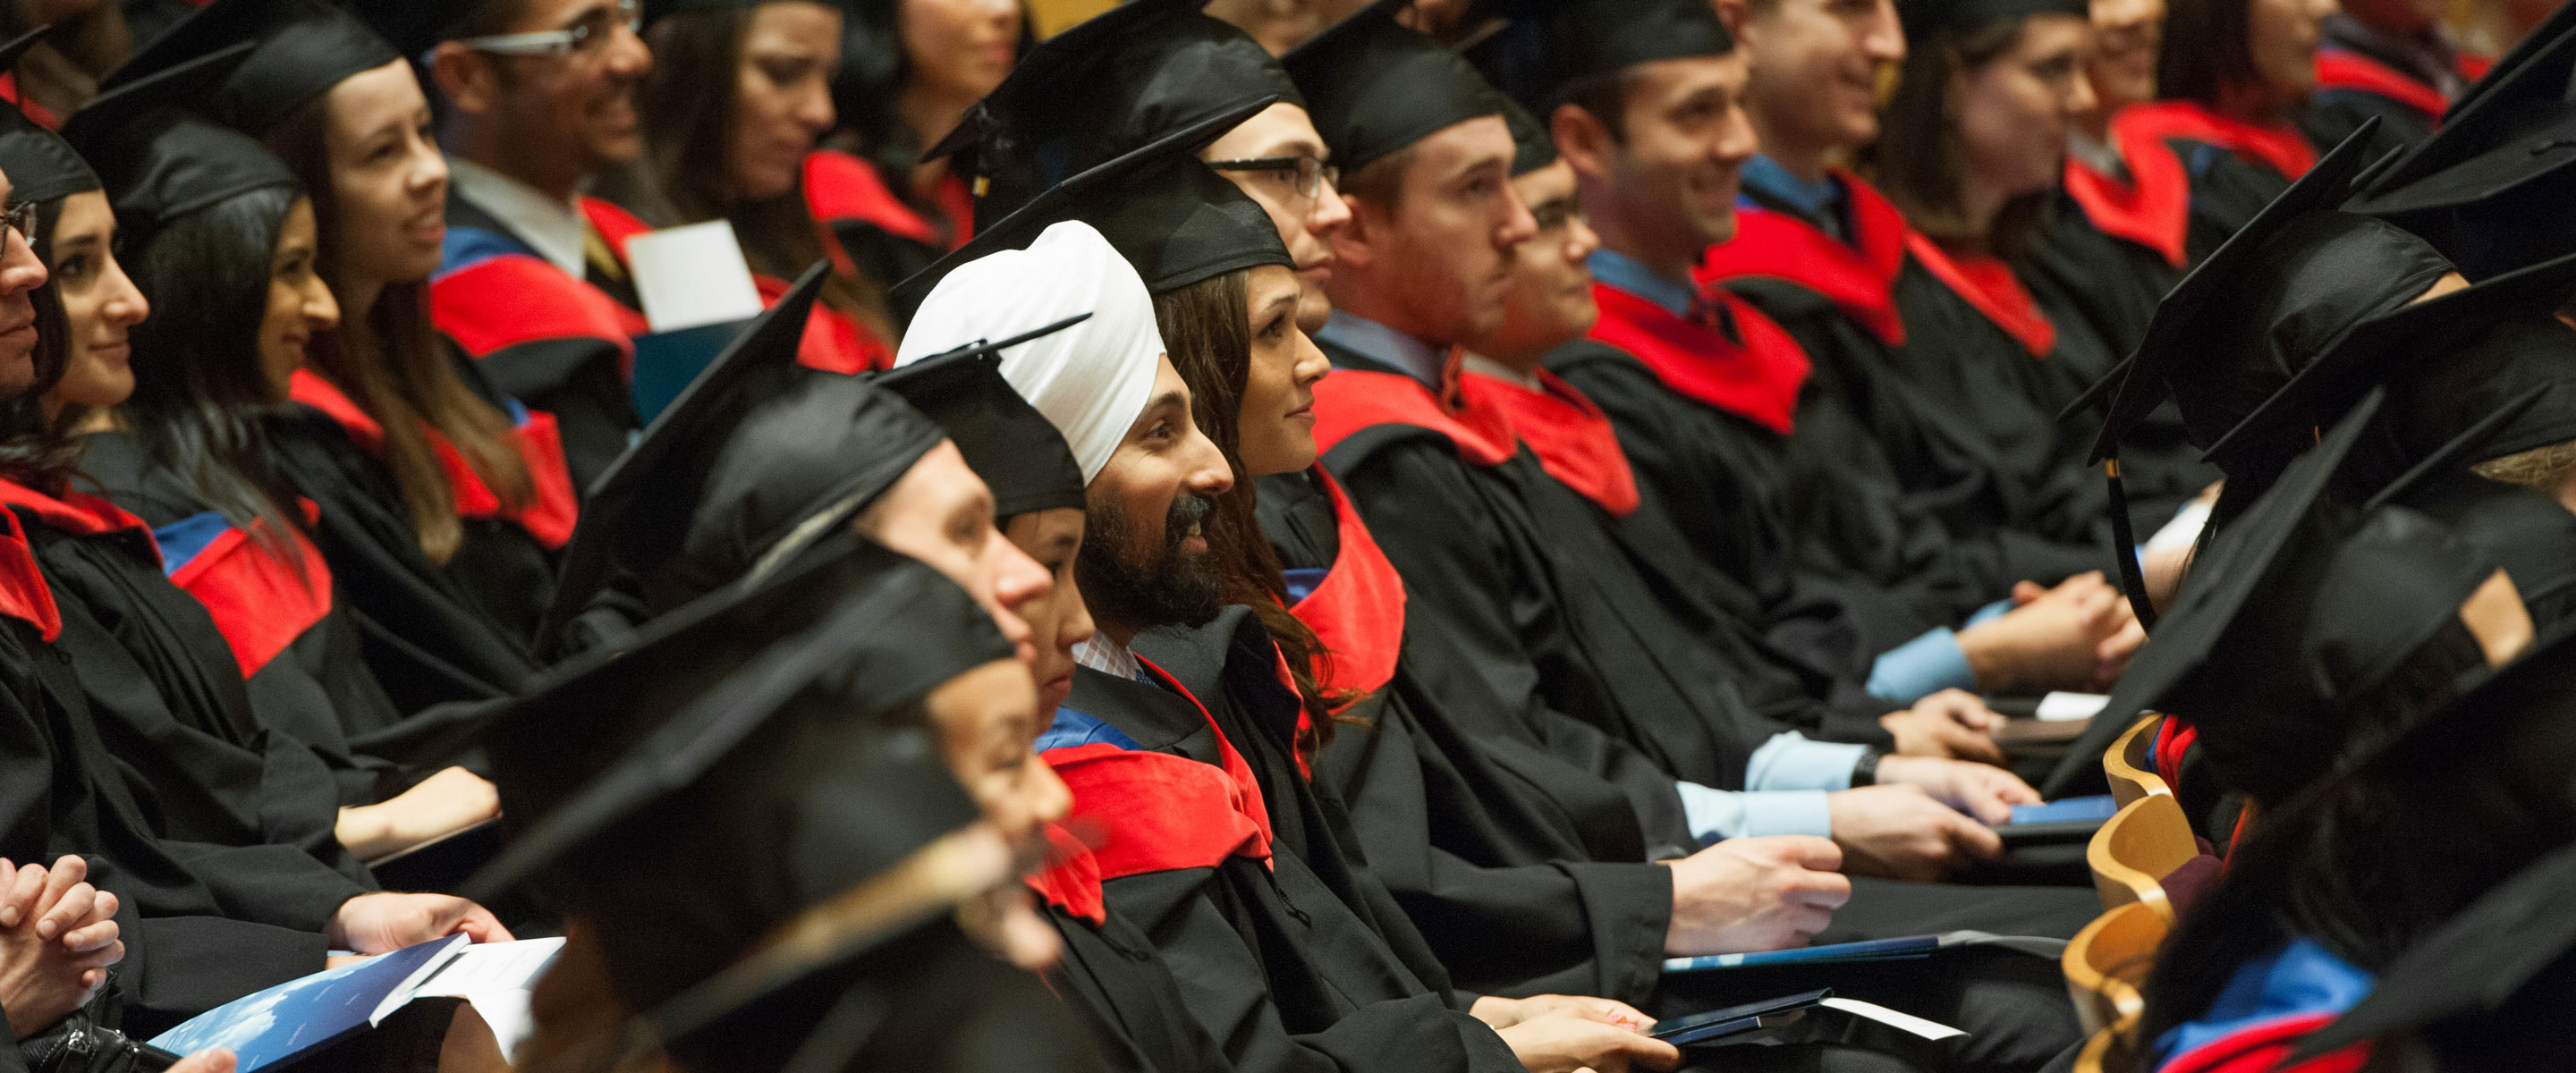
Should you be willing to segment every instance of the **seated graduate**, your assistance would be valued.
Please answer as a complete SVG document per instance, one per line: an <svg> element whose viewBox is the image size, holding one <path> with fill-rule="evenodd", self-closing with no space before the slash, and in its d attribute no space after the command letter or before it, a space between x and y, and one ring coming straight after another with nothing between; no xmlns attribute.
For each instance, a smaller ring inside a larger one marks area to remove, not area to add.
<svg viewBox="0 0 2576 1073"><path fill-rule="evenodd" d="M323 271L342 310L341 324L311 340L311 364L293 397L341 423L360 468L379 468L383 485L365 506L307 490L324 508L390 514L454 590L495 636L454 640L459 647L523 649L552 586L554 555L568 537L578 509L552 416L526 409L493 389L430 324L427 282L440 263L447 171L428 130L429 105L408 62L349 12L312 0L228 0L210 5L137 54L105 83L111 91L243 42L258 44L209 94L210 117L263 141L316 199ZM339 559L393 555L371 544L343 549L321 540L323 551L349 578L359 602L398 636L464 627L409 626L419 595L407 578L389 580L382 598ZM497 666L485 680L505 693L519 683ZM487 657L524 663L523 651Z"/></svg>
<svg viewBox="0 0 2576 1073"><path fill-rule="evenodd" d="M2127 144L2117 139L2112 120L2128 107L2156 100L2156 68L2166 12L2164 0L2107 0L2089 5L2093 47L2080 62L2090 101L2073 113L2059 192L2033 247L2014 264L2061 332L2091 332L2116 355L2134 349L2157 302L2188 267L2189 180L2178 157L2152 137Z"/></svg>
<svg viewBox="0 0 2576 1073"><path fill-rule="evenodd" d="M2408 712L2355 695L2347 705L2243 706L2223 717L2211 704L2199 725L2214 765L2224 736L2231 763L2272 782L2282 761L2316 779L2301 789L2273 782L2266 807L2231 851L2223 878L2193 899L2159 952L2138 1041L2162 1071L2268 1067L2294 1050L2315 1051L2300 1038L2374 992L2373 976L2439 933L2487 891L2532 866L2562 875L2570 807L2564 719L2572 699L2566 636L2522 650L2530 634L2500 635L2474 598L2441 624L2427 648L2459 650L2477 674L2501 658L2520 658L2473 688L2427 676L2428 660L2402 658L2389 677L2418 688L2423 705ZM2400 555L2422 563L2442 554L2440 528L2397 506L2354 507L2328 487L2367 416L2358 409L2251 510L2243 527L2220 535L2193 579L2216 608L2241 599L2250 605L2235 624L2175 619L2149 647L2342 642L2339 658L2395 657L2399 630L2421 630L2475 573L2453 550L2452 585L2358 589L2348 587L2366 558L2375 577ZM2511 975L2555 958L2559 947L2527 920L2521 929L2446 937L2492 959L2479 971L2503 974L2501 981L2455 979L2458 991L2503 997L2518 983ZM2287 575L2317 572L2298 561L2332 558L2308 617L2384 614L2391 631L2377 637L2299 637L2302 623L2266 607ZM2232 684L2274 694L2303 668L2277 661ZM2286 1068L2360 1068L2366 1048L2315 1065ZM2489 943L2506 935L2534 948L2503 956ZM2443 1068L2540 1068L2476 1062ZM2536 893L2515 878L2523 905ZM2271 539L2239 539L2261 529Z"/></svg>
<svg viewBox="0 0 2576 1073"><path fill-rule="evenodd" d="M1620 1003L1482 998L1460 994L1389 895L1346 853L1296 764L1297 694L1276 674L1281 658L1252 624L1268 655L1217 664L1215 688L1186 688L1127 647L1145 627L1214 619L1222 597L1203 528L1231 475L1191 418L1189 396L1155 328L1149 295L1136 270L1089 225L1067 220L1050 226L1026 248L978 257L944 273L919 307L899 361L1089 313L1091 318L1053 336L1004 351L1002 373L1065 436L1085 474L1090 507L1075 573L1101 633L1082 649L1069 697L1041 744L1075 792L1074 815L1106 828L1100 879L1108 913L1136 922L1170 966L1185 1004L1238 1068L1286 1068L1328 1059L1346 1068L1550 1069L1615 1059L1670 1065L1676 1052L1630 1031L1646 1020ZM1123 752L1169 754L1224 777L1151 780L1159 761L1103 762ZM1204 121L1158 149L1177 157L1214 133ZM991 230L959 252L962 260L996 237ZM1500 1037L1470 1007L1506 1025Z"/></svg>
<svg viewBox="0 0 2576 1073"><path fill-rule="evenodd" d="M2138 154L2160 143L2182 166L2189 188L2186 248L2193 262L2208 254L2314 163L2326 144L2313 141L2291 121L2310 101L2315 89L2319 21L2331 8L2316 0L2169 0L2157 67L2157 101L2131 106L2111 118L2111 135L2138 169Z"/></svg>
<svg viewBox="0 0 2576 1073"><path fill-rule="evenodd" d="M442 260L429 288L433 324L468 354L496 390L555 416L574 489L587 489L627 445L639 422L628 383L634 336L647 331L629 271L607 235L631 232L625 211L581 192L594 178L639 160L643 146L633 109L638 85L653 59L638 37L633 4L624 0L498 0L429 4L392 0L359 6L363 14L406 55L421 57L441 101L439 134L451 175Z"/></svg>
<svg viewBox="0 0 2576 1073"><path fill-rule="evenodd" d="M719 3L645 3L644 34L655 58L635 97L645 147L638 166L619 176L611 196L632 213L628 227L669 226L722 220L730 223L766 300L774 300L804 266L828 257L834 269L800 360L817 368L851 374L888 366L901 321L888 315L882 292L895 281L872 273L916 267L917 259L899 259L891 268L861 261L837 237L836 221L861 213L882 220L911 216L863 162L815 147L836 119L829 81L841 63L843 6L814 0L731 0ZM910 220L916 237L928 238L929 224ZM621 245L629 235L611 234L610 242Z"/></svg>
<svg viewBox="0 0 2576 1073"><path fill-rule="evenodd" d="M535 995L539 1029L521 1060L542 1068L611 1068L640 1044L664 1050L684 1070L1099 1068L1079 1023L1028 973L991 956L972 936L989 935L990 919L960 906L1018 890L1016 864L1039 838L1045 803L966 791L951 770L971 766L984 781L1029 770L1035 690L988 609L936 569L841 530L823 537L807 556L757 580L719 590L645 626L633 649L584 657L495 724L489 747L519 838L476 887L498 890L521 884L567 916L573 943ZM711 868L698 882L672 882L672 875Z"/></svg>
<svg viewBox="0 0 2576 1073"><path fill-rule="evenodd" d="M80 482L152 529L162 574L202 605L231 659L224 660L194 623L124 635L140 662L202 683L207 696L229 696L240 678L251 716L318 752L337 780L341 842L365 860L490 819L495 807L488 784L451 763L469 744L471 712L463 706L410 718L383 690L363 656L363 632L306 531L302 497L272 468L260 419L287 395L286 375L301 359L285 341L310 323L299 304L317 303L327 323L334 307L316 276L272 273L278 246L301 251L285 263L309 269L313 245L311 208L282 167L246 137L200 122L173 119L149 139L116 142L110 191L65 142L0 108L0 163L22 179L18 196L37 205L35 252L49 269L46 326L67 342L63 378L42 400L57 428L75 437ZM139 597L132 613L154 621L179 609ZM115 251L134 257L152 292L137 288ZM279 279L296 305L271 313ZM84 130L108 115L85 113ZM165 209L201 205L172 219Z"/></svg>
<svg viewBox="0 0 2576 1073"><path fill-rule="evenodd" d="M2413 145L2432 135L2451 104L2492 67L2494 58L2462 50L2443 28L2444 9L2416 0L2345 0L2322 18L2316 64L2317 87L2311 103L2295 120L2317 145L2336 144L2369 118L2380 118L2382 145Z"/></svg>
<svg viewBox="0 0 2576 1073"><path fill-rule="evenodd" d="M990 0L868 0L847 6L842 65L832 78L835 108L841 127L829 140L874 169L877 185L890 192L903 213L888 212L831 221L853 256L865 257L861 247L882 244L887 267L908 263L914 272L970 239L978 223L972 179L926 151L946 139L977 101L995 90L1034 42L1023 5ZM898 282L912 273L907 271L883 277ZM928 226L925 238L911 221Z"/></svg>
<svg viewBox="0 0 2576 1073"><path fill-rule="evenodd" d="M1866 486L1800 458L1798 399L1809 388L1805 353L1761 312L1721 289L1706 306L1717 326L1691 324L1689 266L1735 229L1734 202L1699 199L1689 183L1709 176L1729 185L1754 146L1751 132L1725 98L1736 61L1729 53L1689 55L1693 15L1668 7L1684 28L1610 17L1596 5L1580 5L1491 37L1473 56L1485 72L1560 123L1577 149L1562 161L1548 132L1514 112L1515 186L1542 226L1514 257L1516 281L1499 328L1472 343L1477 356L1528 369L1544 360L1555 394L1578 394L1603 411L1621 439L1592 449L1624 457L1636 502L1610 495L1605 511L1663 516L1628 528L1671 525L1684 544L1760 603L1754 621L1778 644L1834 672L1866 677L1869 691L1895 707L1952 687L2004 692L2087 685L2112 670L2127 648L2122 617L2098 577L2070 583L2036 605L1949 629L1967 610L2005 593L1959 577L1937 522L1925 517L1907 543L1931 554L1909 564L1888 536L1916 527L1894 518L1859 528L1823 518L1874 510ZM1900 750L2000 759L1980 730L1989 717L1971 703L1881 718ZM1495 405L1531 404L1523 437L1553 474L1582 475L1587 467L1570 457L1590 442L1541 417L1556 408L1530 392L1493 391ZM1862 538L1882 546L1865 565L1827 549ZM1582 63L1565 53L1598 38Z"/></svg>

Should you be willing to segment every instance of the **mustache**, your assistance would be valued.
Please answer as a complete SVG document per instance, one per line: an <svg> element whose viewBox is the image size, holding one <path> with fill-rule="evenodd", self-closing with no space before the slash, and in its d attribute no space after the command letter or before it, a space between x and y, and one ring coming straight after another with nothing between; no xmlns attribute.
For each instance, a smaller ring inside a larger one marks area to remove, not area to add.
<svg viewBox="0 0 2576 1073"><path fill-rule="evenodd" d="M1176 498L1167 515L1164 535L1167 550L1176 549L1192 527L1200 527L1204 535L1204 523L1213 516L1217 505L1212 498L1188 494L1182 494Z"/></svg>

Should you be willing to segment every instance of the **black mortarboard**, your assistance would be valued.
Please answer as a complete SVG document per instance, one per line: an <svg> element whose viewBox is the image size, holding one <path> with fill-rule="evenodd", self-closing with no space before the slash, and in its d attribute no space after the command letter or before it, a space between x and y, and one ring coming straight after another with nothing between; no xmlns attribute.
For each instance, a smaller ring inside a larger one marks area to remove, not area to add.
<svg viewBox="0 0 2576 1073"><path fill-rule="evenodd" d="M1335 164L1346 171L1362 167L1459 122L1501 114L1502 98L1464 58L1431 38L1396 22L1412 0L1380 0L1283 55L1280 62L1305 97L1310 116L1333 153Z"/></svg>
<svg viewBox="0 0 2576 1073"><path fill-rule="evenodd" d="M2092 449L2092 462L2112 456L2119 442L2169 396L2180 404L2188 438L2204 450L2216 443L2318 353L2330 348L2350 327L2419 296L2451 266L2422 241L2379 221L2331 210L2344 198L2376 124L2368 121L2198 265L2160 304L2137 351L2070 407L2070 414L2115 385L2109 413ZM2233 457L2214 459L2225 469Z"/></svg>
<svg viewBox="0 0 2576 1073"><path fill-rule="evenodd" d="M2387 423L2404 453L2419 459L2517 397L2542 386L2550 390L2509 427L2495 433L2472 463L2576 438L2576 330L2557 320L2553 313L2576 288L2576 253L2444 295L2396 308L2359 324L2303 367L2284 386L2211 447L2215 456L2243 438L2285 439L2330 421L2371 386L2384 383L2391 386Z"/></svg>
<svg viewBox="0 0 2576 1073"><path fill-rule="evenodd" d="M1507 23L1467 48L1467 57L1490 84L1542 119L1552 113L1567 85L1592 77L1614 74L1636 64L1669 59L1732 54L1736 42L1706 0L1569 0L1559 4L1505 4L1529 10L1506 13Z"/></svg>
<svg viewBox="0 0 2576 1073"><path fill-rule="evenodd" d="M347 0L347 6L379 36L401 54L417 59L456 32L474 6L470 0Z"/></svg>
<svg viewBox="0 0 2576 1073"><path fill-rule="evenodd" d="M100 189L102 184L85 161L62 138L31 120L12 102L0 101L0 171L6 171L14 199L33 202L51 201L75 193ZM0 46L0 72L11 71L27 50L53 32L51 26L42 26Z"/></svg>
<svg viewBox="0 0 2576 1073"><path fill-rule="evenodd" d="M2372 177L2370 185L2347 209L2388 219L2420 235L2454 261L2471 280L2484 279L2576 251L2576 226L2561 209L2576 192L2576 101L2571 101L2571 76L2576 76L2576 24L2552 19L2565 26L2552 41L2499 65L2455 108L2432 137L2417 144Z"/></svg>
<svg viewBox="0 0 2576 1073"><path fill-rule="evenodd" d="M899 395L939 425L994 494L996 518L1005 519L1036 510L1086 507L1085 484L1080 467L1059 430L1017 392L1000 371L999 348L978 345L904 365L877 378L878 385ZM1046 328L1048 333L1087 318L1086 314Z"/></svg>
<svg viewBox="0 0 2576 1073"><path fill-rule="evenodd" d="M977 186L976 223L986 227L1066 178L1247 102L1265 99L1303 105L1304 101L1280 64L1240 29L1199 11L1205 0L1131 0L1046 40L1027 53L1004 82L969 110L955 129L922 158L949 157L955 171Z"/></svg>
<svg viewBox="0 0 2576 1073"><path fill-rule="evenodd" d="M740 10L755 7L766 0L642 0L640 11L643 21L648 25L667 16L709 10ZM827 6L846 7L844 3L836 2Z"/></svg>
<svg viewBox="0 0 2576 1073"><path fill-rule="evenodd" d="M2097 727L2124 727L2146 709L2163 711L2191 721L2214 773L2226 786L2274 803L2326 770L2367 712L2420 716L2422 712L2385 711L2390 688L2408 692L2392 701L2402 710L2424 689L2485 665L2473 640L2462 650L2430 644L2446 626L2458 626L2460 605L2497 570L2436 520L2410 509L2376 502L2357 507L2338 494L2339 473L2381 408L2384 392L2374 390L2204 547L2150 640L2138 650L2097 719ZM2098 748L2087 757L2079 746L2052 774L2051 785L2071 785L2078 769L2098 766ZM2401 490L2412 474L2380 495Z"/></svg>
<svg viewBox="0 0 2576 1073"><path fill-rule="evenodd" d="M807 909L887 870L928 843L979 818L977 806L956 783L936 745L906 712L932 689L970 669L1012 656L988 612L936 569L846 534L834 555L710 597L647 625L638 645L560 668L493 723L485 741L513 841L468 887L486 898L525 883L592 927L614 984L630 1008L648 1009L711 976Z"/></svg>
<svg viewBox="0 0 2576 1073"><path fill-rule="evenodd" d="M1087 170L1057 184L921 272L889 289L889 302L906 311L916 307L941 278L956 267L1000 250L1023 248L1053 223L1077 219L1094 227L1129 261L1152 293L1160 294L1234 270L1264 264L1294 265L1267 210L1195 157L1196 150L1273 102L1260 97L1198 121L1123 156Z"/></svg>
<svg viewBox="0 0 2576 1073"><path fill-rule="evenodd" d="M214 0L144 47L100 82L102 90L112 90L187 61L247 41L258 46L220 88L197 104L210 116L257 137L262 136L299 107L349 77L401 59L392 46L351 13L321 0Z"/></svg>
<svg viewBox="0 0 2576 1073"><path fill-rule="evenodd" d="M257 47L247 41L124 84L99 96L67 120L62 135L82 156L94 164L117 217L121 248L141 249L172 220L255 189L300 186L295 174L255 139L185 110L217 87Z"/></svg>
<svg viewBox="0 0 2576 1073"><path fill-rule="evenodd" d="M2053 14L2068 15L2089 20L2090 10L2086 0L1901 0L1898 12L1909 43L1926 41L1943 31L1965 36L1995 25L2036 15Z"/></svg>
<svg viewBox="0 0 2576 1073"><path fill-rule="evenodd" d="M1504 115L1515 142L1515 155L1510 172L1515 178L1546 167L1558 160L1558 151L1549 130L1529 111L1518 104L1507 101Z"/></svg>

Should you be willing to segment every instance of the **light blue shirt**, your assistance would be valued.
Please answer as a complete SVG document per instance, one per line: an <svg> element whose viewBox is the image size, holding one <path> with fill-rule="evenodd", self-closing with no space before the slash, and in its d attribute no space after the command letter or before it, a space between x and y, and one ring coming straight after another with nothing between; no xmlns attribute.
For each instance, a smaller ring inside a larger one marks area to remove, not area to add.
<svg viewBox="0 0 2576 1073"><path fill-rule="evenodd" d="M1744 187L1779 202L1786 203L1812 219L1820 221L1828 233L1847 242L1852 239L1844 202L1845 196L1840 184L1829 177L1813 183L1792 173L1767 156L1757 154L1748 160L1741 172Z"/></svg>
<svg viewBox="0 0 2576 1073"><path fill-rule="evenodd" d="M1783 732L1766 741L1748 761L1746 791L1728 792L1689 782L1676 782L1688 825L1704 845L1732 837L1789 834L1832 835L1827 794L1849 788L1853 767L1867 750L1866 746L1814 742L1794 732Z"/></svg>
<svg viewBox="0 0 2576 1073"><path fill-rule="evenodd" d="M1678 318L1688 318L1696 296L1690 283L1670 280L1655 273L1641 262L1605 247L1597 249L1588 258L1588 266L1596 281L1657 304Z"/></svg>
<svg viewBox="0 0 2576 1073"><path fill-rule="evenodd" d="M1377 322L1336 310L1322 329L1315 334L1316 338L1390 365L1436 391L1441 388L1448 350Z"/></svg>

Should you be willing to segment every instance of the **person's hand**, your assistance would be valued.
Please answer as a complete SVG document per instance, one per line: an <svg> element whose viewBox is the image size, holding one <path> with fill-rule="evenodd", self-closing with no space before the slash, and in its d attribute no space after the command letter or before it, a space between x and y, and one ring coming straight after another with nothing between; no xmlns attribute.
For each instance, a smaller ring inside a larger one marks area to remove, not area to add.
<svg viewBox="0 0 2576 1073"><path fill-rule="evenodd" d="M1586 1069L1602 1073L1625 1073L1632 1069L1667 1071L1678 1068L1682 1055L1673 1045L1627 1029L1584 1017L1550 1014L1519 1022L1497 1031L1530 1073L1571 1073Z"/></svg>
<svg viewBox="0 0 2576 1073"><path fill-rule="evenodd" d="M1987 765L1922 757L1885 757L1879 763L1877 778L1880 783L1917 786L1931 797L1990 825L2010 822L2012 806L2041 803L2040 795L2022 779L2006 770Z"/></svg>
<svg viewBox="0 0 2576 1073"><path fill-rule="evenodd" d="M1801 947L1830 923L1831 912L1850 898L1850 881L1838 873L1844 854L1832 839L1795 835L1729 838L1681 859L1663 862L1671 870L1674 886L1673 909L1665 946L1668 956L1689 956Z"/></svg>
<svg viewBox="0 0 2576 1073"><path fill-rule="evenodd" d="M187 1055L170 1067L165 1073L233 1073L237 1067L237 1056L230 1050L222 1048L210 1048Z"/></svg>
<svg viewBox="0 0 2576 1073"><path fill-rule="evenodd" d="M1470 1014L1499 1030L1544 1016L1562 1016L1586 1019L1638 1032L1650 1029L1655 1020L1628 1004L1607 998L1546 994L1517 999L1488 995L1478 997L1471 1007Z"/></svg>
<svg viewBox="0 0 2576 1073"><path fill-rule="evenodd" d="M2013 596L2018 606L2000 616L1958 631L1957 640L1981 691L1989 693L2041 691L2051 689L2097 689L2115 680L2144 636L2124 595L2097 571L2073 577L2048 590L2026 581L2017 584Z"/></svg>
<svg viewBox="0 0 2576 1073"><path fill-rule="evenodd" d="M1845 873L1914 881L1933 881L1964 860L1993 858L2001 854L2001 840L1992 830L1927 794L1918 786L1898 784L1867 787L1831 793L1828 799L1834 842L1844 851ZM1891 757L1881 760L1881 771L1901 758Z"/></svg>
<svg viewBox="0 0 2576 1073"><path fill-rule="evenodd" d="M467 934L473 942L510 941L513 937L491 912L472 901L442 894L381 892L361 895L343 903L324 931L334 947L364 954L382 954L457 933Z"/></svg>
<svg viewBox="0 0 2576 1073"><path fill-rule="evenodd" d="M87 861L79 855L64 855L50 869L32 864L19 868L0 858L0 884L5 884L5 892L0 892L0 927L16 927L32 919L38 938L60 941L68 952L85 953L101 949L117 940L119 930L112 920L121 905L116 896L87 884Z"/></svg>
<svg viewBox="0 0 2576 1073"><path fill-rule="evenodd" d="M87 863L79 856L65 856L49 869L38 864L15 869L0 861L8 883L0 901L15 923L0 930L0 1011L4 1011L15 1038L22 1039L49 1026L80 1007L106 982L107 968L123 958L124 949L114 917L119 904L113 894L98 891L85 881Z"/></svg>
<svg viewBox="0 0 2576 1073"><path fill-rule="evenodd" d="M335 837L360 860L374 859L454 833L499 816L500 806L495 786L462 767L448 767L419 782L401 794L377 804L341 808L335 827Z"/></svg>
<svg viewBox="0 0 2576 1073"><path fill-rule="evenodd" d="M1879 723L1894 737L1896 755L1940 757L2000 765L2005 757L1992 735L2005 724L2005 717L1992 711L1979 696L1959 689L1945 689L1918 700L1912 708L1882 716Z"/></svg>

